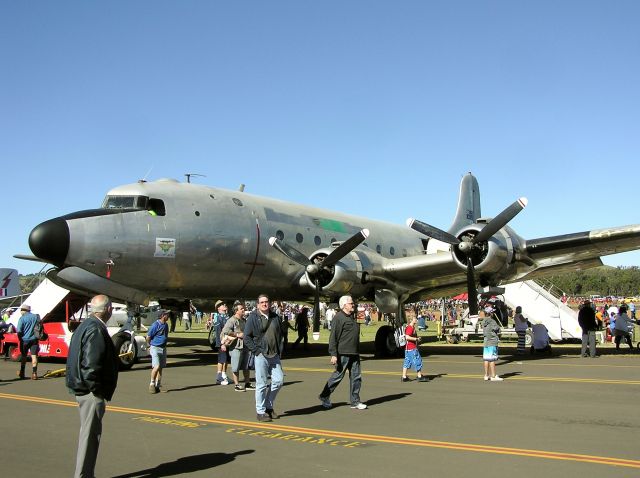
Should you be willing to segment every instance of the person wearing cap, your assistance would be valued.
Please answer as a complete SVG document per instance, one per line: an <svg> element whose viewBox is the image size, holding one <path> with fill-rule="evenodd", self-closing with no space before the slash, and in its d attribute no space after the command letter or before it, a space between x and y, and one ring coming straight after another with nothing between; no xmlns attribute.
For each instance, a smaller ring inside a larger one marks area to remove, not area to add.
<svg viewBox="0 0 640 478"><path fill-rule="evenodd" d="M171 313L166 310L161 311L159 319L155 321L149 329L146 338L147 342L150 346L150 352L152 360L151 380L149 386L149 392L154 394L160 391L162 375L162 371L166 366L168 332L169 334L169 327L167 323L170 318Z"/></svg>
<svg viewBox="0 0 640 478"><path fill-rule="evenodd" d="M483 354L484 368L484 381L503 381L503 379L496 374L495 363L498 358L498 349L500 326L496 320L493 307L487 306L484 311L485 315L482 323L484 342Z"/></svg>
<svg viewBox="0 0 640 478"><path fill-rule="evenodd" d="M222 344L221 339L222 330L228 319L228 309L226 303L219 299L215 304L216 314L215 312L212 324L212 329L210 333L210 340L213 345L214 341L211 339L215 339L215 347L218 351L217 362L217 370L216 383L220 385L228 385L229 383L228 377L226 373L228 363L230 359L226 346Z"/></svg>
<svg viewBox="0 0 640 478"><path fill-rule="evenodd" d="M38 340L34 333L34 329L39 316L32 313L30 305L24 304L20 308L21 314L17 327L17 333L20 343L20 351L21 355L20 366L17 376L21 379L25 379L25 370L28 352L31 352L32 372L31 376L32 380L37 380L38 352L39 345Z"/></svg>
<svg viewBox="0 0 640 478"><path fill-rule="evenodd" d="M596 358L596 338L595 334L598 326L594 309L591 305L590 300L585 300L581 308L578 313L578 323L582 330L581 343L581 357L587 357L587 347L591 358Z"/></svg>

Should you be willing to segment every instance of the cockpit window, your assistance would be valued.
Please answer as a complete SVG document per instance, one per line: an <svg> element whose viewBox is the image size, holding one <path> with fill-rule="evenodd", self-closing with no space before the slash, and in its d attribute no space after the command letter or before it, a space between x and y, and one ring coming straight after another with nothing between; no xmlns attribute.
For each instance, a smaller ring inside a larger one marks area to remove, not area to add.
<svg viewBox="0 0 640 478"><path fill-rule="evenodd" d="M149 198L145 196L107 196L104 201L102 207L108 209L114 208L139 209L146 209L148 204Z"/></svg>
<svg viewBox="0 0 640 478"><path fill-rule="evenodd" d="M125 209L130 211L133 210L147 210L150 214L158 216L164 216L166 213L164 203L161 199L151 198L144 196L107 196L103 202L102 209Z"/></svg>

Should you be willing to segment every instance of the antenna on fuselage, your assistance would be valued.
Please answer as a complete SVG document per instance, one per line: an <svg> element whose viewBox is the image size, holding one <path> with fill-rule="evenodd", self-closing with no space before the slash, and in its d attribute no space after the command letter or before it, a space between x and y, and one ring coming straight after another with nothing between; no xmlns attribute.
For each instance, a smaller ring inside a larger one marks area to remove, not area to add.
<svg viewBox="0 0 640 478"><path fill-rule="evenodd" d="M186 173L185 176L187 180L187 184L188 183L192 182L190 181L191 177L206 177L205 175L196 173Z"/></svg>
<svg viewBox="0 0 640 478"><path fill-rule="evenodd" d="M146 182L147 178L151 172L153 170L154 166L151 166L141 181L142 182Z"/></svg>

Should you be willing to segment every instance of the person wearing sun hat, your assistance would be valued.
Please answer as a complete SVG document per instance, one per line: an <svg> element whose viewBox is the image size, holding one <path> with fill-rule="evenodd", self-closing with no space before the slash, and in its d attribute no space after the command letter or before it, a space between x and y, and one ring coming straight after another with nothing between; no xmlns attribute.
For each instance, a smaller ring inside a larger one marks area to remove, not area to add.
<svg viewBox="0 0 640 478"><path fill-rule="evenodd" d="M483 355L484 367L484 381L503 381L503 379L496 374L495 363L498 358L498 348L500 327L495 317L495 310L491 305L487 305L484 310L485 317L482 322L484 341Z"/></svg>

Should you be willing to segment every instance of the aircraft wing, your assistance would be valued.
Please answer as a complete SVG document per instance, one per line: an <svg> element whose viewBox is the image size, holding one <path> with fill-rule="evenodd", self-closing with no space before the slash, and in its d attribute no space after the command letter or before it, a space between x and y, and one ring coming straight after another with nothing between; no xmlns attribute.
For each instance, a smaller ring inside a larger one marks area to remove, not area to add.
<svg viewBox="0 0 640 478"><path fill-rule="evenodd" d="M602 266L601 256L636 250L640 248L640 224L556 236L552 236L514 243L504 255L505 260L500 263L494 260L488 272L480 272L492 286L512 282L533 279L561 273ZM396 284L407 284L406 289L412 299L445 296L464 290L466 286L466 275L465 270L450 251L442 251L437 253L395 259L384 262L382 277Z"/></svg>
<svg viewBox="0 0 640 478"><path fill-rule="evenodd" d="M540 268L591 260L602 256L640 249L640 225L629 225L619 227L595 230L563 235L540 238L526 241L526 253Z"/></svg>

